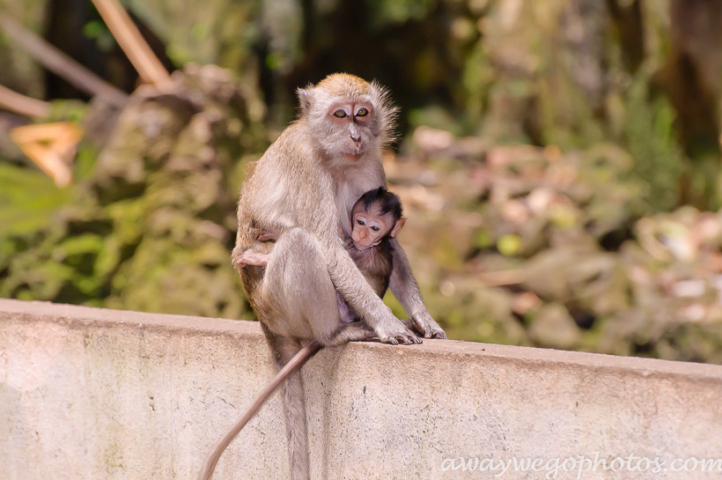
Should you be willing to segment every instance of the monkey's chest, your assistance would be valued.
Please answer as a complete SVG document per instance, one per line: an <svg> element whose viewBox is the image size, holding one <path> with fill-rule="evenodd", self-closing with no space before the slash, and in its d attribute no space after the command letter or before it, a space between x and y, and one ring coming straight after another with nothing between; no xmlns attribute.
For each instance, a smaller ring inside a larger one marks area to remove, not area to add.
<svg viewBox="0 0 722 480"><path fill-rule="evenodd" d="M360 251L347 246L354 262L374 291L382 298L388 288L392 265L391 253L380 247L382 246L363 251Z"/></svg>
<svg viewBox="0 0 722 480"><path fill-rule="evenodd" d="M384 185L385 183L384 178L373 176L360 177L352 178L353 181L340 182L335 191L335 201L340 217L340 223L345 233L350 233L350 219L352 210L354 205L363 194Z"/></svg>
<svg viewBox="0 0 722 480"><path fill-rule="evenodd" d="M383 298L388 288L389 282L389 275L385 272L378 272L381 274L369 275L364 275L367 281L374 291L379 297Z"/></svg>

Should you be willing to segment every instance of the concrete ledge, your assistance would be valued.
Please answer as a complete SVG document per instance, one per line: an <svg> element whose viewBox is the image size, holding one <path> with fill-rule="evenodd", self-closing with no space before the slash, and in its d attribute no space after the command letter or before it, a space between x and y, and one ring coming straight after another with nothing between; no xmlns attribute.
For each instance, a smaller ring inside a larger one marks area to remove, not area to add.
<svg viewBox="0 0 722 480"><path fill-rule="evenodd" d="M366 341L321 352L305 369L311 449L312 476L316 479L475 479L483 478L684 479L721 478L722 461L714 473L689 459L722 459L722 367L716 366L449 341L427 341L421 346L394 347ZM60 305L0 300L0 479L194 479L209 448L239 416L274 372L269 352L257 324L249 322L116 311ZM288 468L280 398L276 395L238 438L220 460L215 479L286 479ZM546 470L492 469L489 461L506 462L542 459ZM637 471L604 469L600 460L630 459ZM479 459L474 471L451 470L455 458ZM575 471L566 473L561 463L570 456L579 459ZM594 468L580 474L581 456L598 461ZM652 470L640 457L665 462L657 473Z"/></svg>

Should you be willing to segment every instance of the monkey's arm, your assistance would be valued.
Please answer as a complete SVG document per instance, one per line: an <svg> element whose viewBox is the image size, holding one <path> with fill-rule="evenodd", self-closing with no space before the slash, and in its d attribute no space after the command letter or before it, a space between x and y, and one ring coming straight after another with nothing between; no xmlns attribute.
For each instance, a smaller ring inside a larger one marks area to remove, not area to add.
<svg viewBox="0 0 722 480"><path fill-rule="evenodd" d="M396 238L389 238L392 248L392 268L389 286L392 292L407 312L416 328L427 338L447 338L446 334L431 316L426 307L406 256L401 246Z"/></svg>
<svg viewBox="0 0 722 480"><path fill-rule="evenodd" d="M355 311L363 316L367 324L371 327L382 342L396 344L401 343L405 344L420 343L420 340L395 317L388 306L386 306L366 280L349 255L338 236L333 235L331 241L322 243L322 248L327 264L329 274L336 289Z"/></svg>

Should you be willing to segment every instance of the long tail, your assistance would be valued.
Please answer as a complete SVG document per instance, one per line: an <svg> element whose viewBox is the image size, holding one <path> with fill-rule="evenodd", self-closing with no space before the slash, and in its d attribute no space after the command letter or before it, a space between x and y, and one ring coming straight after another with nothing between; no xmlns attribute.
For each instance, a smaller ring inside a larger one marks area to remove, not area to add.
<svg viewBox="0 0 722 480"><path fill-rule="evenodd" d="M275 391L289 376L297 371L312 357L323 347L318 341L314 340L301 349L277 374L273 379L262 391L254 402L237 422L215 446L208 456L207 456L198 479L201 480L209 480L212 476L217 463L221 455L231 442L243 428L256 414L267 400Z"/></svg>

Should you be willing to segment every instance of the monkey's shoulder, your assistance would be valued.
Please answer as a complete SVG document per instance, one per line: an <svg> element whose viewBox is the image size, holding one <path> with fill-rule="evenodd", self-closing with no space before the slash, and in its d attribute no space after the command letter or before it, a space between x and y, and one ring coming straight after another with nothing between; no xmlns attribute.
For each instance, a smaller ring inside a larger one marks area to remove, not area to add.
<svg viewBox="0 0 722 480"><path fill-rule="evenodd" d="M256 164L253 174L241 187L241 198L239 202L239 225L254 221L262 222L266 225L286 228L298 226L311 231L329 229L336 216L333 184L329 173L320 165L319 154L308 139L303 138L305 131L299 122L288 127L272 144Z"/></svg>
<svg viewBox="0 0 722 480"><path fill-rule="evenodd" d="M253 176L259 176L259 180L265 183L290 188L311 188L318 192L320 188L326 188L322 191L329 191L332 184L332 177L321 164L323 155L315 144L308 139L309 135L304 126L303 122L296 122L287 127L271 145L257 163ZM285 182L281 185L276 185L279 181Z"/></svg>

